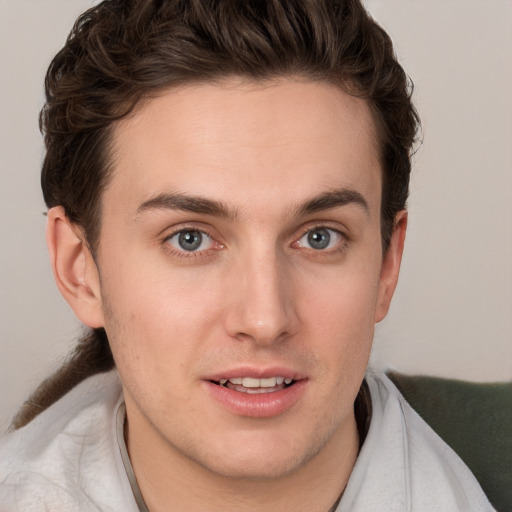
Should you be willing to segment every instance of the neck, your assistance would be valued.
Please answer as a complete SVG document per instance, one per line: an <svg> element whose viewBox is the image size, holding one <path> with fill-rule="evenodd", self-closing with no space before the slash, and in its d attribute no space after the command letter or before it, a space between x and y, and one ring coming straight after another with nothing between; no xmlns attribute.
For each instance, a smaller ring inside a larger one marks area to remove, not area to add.
<svg viewBox="0 0 512 512"><path fill-rule="evenodd" d="M357 457L359 440L355 418L351 417L337 429L317 454L289 473L271 478L236 478L223 476L209 470L188 457L160 437L153 439L133 421L126 433L128 449L139 487L150 512L177 511L182 510L208 512L235 510L239 512L262 512L274 509L284 512L329 512L343 492ZM137 439L143 439L144 443L138 443Z"/></svg>

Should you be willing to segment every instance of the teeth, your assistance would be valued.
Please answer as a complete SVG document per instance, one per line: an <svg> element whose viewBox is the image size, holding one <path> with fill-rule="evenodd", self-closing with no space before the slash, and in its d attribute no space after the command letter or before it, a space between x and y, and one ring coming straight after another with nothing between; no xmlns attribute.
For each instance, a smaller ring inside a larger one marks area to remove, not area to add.
<svg viewBox="0 0 512 512"><path fill-rule="evenodd" d="M242 386L246 388L271 388L282 385L284 383L288 385L293 382L293 378L286 378L279 376L274 377L266 378L260 378L262 379L247 377L243 378L239 378L221 379L220 382L221 385L225 385L229 381L232 385Z"/></svg>
<svg viewBox="0 0 512 512"><path fill-rule="evenodd" d="M251 388L255 388L262 387L261 385L260 387L260 379L250 378L251 377L247 377L243 379L241 384L245 387Z"/></svg>
<svg viewBox="0 0 512 512"><path fill-rule="evenodd" d="M276 376L271 378L259 379L259 387L275 387L276 385L277 380Z"/></svg>

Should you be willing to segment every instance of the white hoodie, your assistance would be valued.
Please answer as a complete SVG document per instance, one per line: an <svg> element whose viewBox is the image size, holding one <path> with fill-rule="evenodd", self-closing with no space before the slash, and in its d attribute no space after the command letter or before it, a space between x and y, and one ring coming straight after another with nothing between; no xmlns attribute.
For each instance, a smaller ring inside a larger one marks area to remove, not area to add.
<svg viewBox="0 0 512 512"><path fill-rule="evenodd" d="M124 440L118 438L117 415L124 401L117 371L91 377L81 383L23 428L7 435L0 444L0 512L93 512L140 512L134 497L139 489L132 489L121 455ZM372 415L370 428L336 512L490 512L494 511L473 475L451 448L417 415L386 376L369 371L366 378L371 393Z"/></svg>

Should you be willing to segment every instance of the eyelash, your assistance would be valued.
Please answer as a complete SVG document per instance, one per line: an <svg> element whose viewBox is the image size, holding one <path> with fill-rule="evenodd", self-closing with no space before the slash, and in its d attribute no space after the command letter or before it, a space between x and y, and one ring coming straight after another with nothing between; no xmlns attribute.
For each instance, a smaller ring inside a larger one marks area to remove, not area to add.
<svg viewBox="0 0 512 512"><path fill-rule="evenodd" d="M216 242L215 237L205 229L191 226L184 226L164 237L163 242L165 249L174 256L181 258L191 258L204 257L210 255L212 252L217 251L224 247L222 243ZM196 232L209 238L216 247L214 247L197 251L188 251L184 249L180 249L173 247L170 241L173 237L188 232Z"/></svg>
<svg viewBox="0 0 512 512"><path fill-rule="evenodd" d="M181 258L188 258L207 257L213 252L222 249L224 245L216 241L214 236L205 229L192 226L184 226L163 237L163 243L167 251L171 252L173 256ZM335 253L343 252L346 250L349 240L348 236L340 230L325 224L317 224L304 229L291 245L293 247L302 248L318 257L326 256ZM209 238L216 247L200 250L188 251L184 249L180 249L173 247L169 241L175 236L189 232L197 232ZM305 247L298 245L301 239L309 233L320 230L324 230L335 234L340 237L340 241L336 247L324 249L317 249Z"/></svg>
<svg viewBox="0 0 512 512"><path fill-rule="evenodd" d="M328 231L335 234L340 237L340 241L336 247L331 248L322 250L310 248L304 248L316 256L320 257L329 255L335 253L344 252L347 248L349 240L348 236L340 230L329 225L320 223L312 226L311 225L304 229L301 234L292 245L298 244L301 239L305 237L309 233L316 231L323 230Z"/></svg>

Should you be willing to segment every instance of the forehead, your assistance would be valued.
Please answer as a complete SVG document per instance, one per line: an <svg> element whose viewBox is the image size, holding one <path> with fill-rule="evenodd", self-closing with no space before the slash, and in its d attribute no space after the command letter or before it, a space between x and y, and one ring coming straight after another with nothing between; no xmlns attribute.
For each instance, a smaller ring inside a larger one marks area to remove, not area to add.
<svg viewBox="0 0 512 512"><path fill-rule="evenodd" d="M217 84L205 83L185 86L170 90L143 102L132 116L117 123L113 131L114 154L113 179L104 196L104 206L108 209L109 202L122 201L125 207L135 207L157 193L192 193L225 202L234 201L240 208L261 196L283 203L288 199L297 203L307 197L326 190L347 187L358 189L371 202L380 200L380 170L374 121L367 103L346 93L329 83L283 80L262 83L233 81Z"/></svg>

